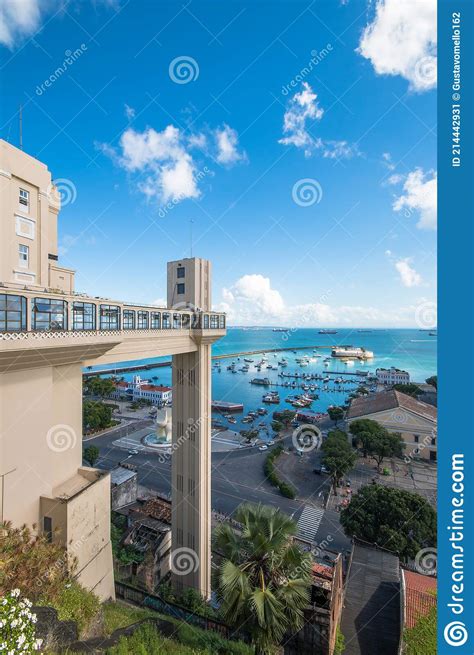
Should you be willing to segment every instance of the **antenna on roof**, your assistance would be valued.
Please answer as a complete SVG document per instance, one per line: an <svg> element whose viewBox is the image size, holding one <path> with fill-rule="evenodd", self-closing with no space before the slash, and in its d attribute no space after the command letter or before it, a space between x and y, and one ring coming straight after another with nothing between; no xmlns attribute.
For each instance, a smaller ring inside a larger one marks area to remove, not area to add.
<svg viewBox="0 0 474 655"><path fill-rule="evenodd" d="M190 256L192 259L193 255L193 223L194 223L193 219L190 219Z"/></svg>
<svg viewBox="0 0 474 655"><path fill-rule="evenodd" d="M21 150L23 150L23 146L22 123L23 123L22 116L22 106L20 103L19 110L19 146Z"/></svg>

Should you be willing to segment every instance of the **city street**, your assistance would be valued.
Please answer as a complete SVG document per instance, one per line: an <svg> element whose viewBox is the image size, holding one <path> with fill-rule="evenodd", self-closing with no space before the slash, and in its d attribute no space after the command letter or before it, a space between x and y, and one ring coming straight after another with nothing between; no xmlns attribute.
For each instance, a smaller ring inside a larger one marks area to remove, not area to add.
<svg viewBox="0 0 474 655"><path fill-rule="evenodd" d="M311 493L307 493L292 500L284 497L264 478L263 465L268 451L262 452L255 448L247 448L224 453L218 452L212 454L212 508L224 514L231 515L242 502L263 503L277 507L291 516L297 521L307 506L315 507L321 510L314 524L315 543L325 542L327 549L342 551L350 549L350 541L344 534L340 525L338 512L330 509L323 511L320 493L321 477L313 474L314 486ZM128 436L132 431L147 427L147 421L136 421L133 425L133 430L130 426L122 427L88 442L100 448L100 458L96 466L109 471L121 462L130 463L137 467L139 485L167 495L171 493L171 457L146 450L141 451L136 455L129 455L126 449L115 446L113 442ZM293 453L281 457L294 459L296 470L301 466L301 460Z"/></svg>

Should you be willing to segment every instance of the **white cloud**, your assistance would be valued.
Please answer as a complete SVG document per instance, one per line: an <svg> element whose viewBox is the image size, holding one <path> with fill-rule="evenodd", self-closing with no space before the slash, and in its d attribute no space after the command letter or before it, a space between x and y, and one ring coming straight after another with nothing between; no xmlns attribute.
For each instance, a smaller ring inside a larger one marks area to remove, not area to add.
<svg viewBox="0 0 474 655"><path fill-rule="evenodd" d="M121 154L116 160L122 167L131 172L141 172L147 175L144 181L139 183L139 189L149 198L154 198L162 199L165 203L169 200L182 200L188 198L197 198L200 194L196 180L197 168L195 162L184 146L182 135L179 129L169 124L161 133L156 131L152 128L148 128L142 132L138 132L131 128L127 129L120 138Z"/></svg>
<svg viewBox="0 0 474 655"><path fill-rule="evenodd" d="M260 274L243 275L232 287L222 289L222 301L216 306L217 310L226 312L229 325L252 325L259 326L278 325L288 327L355 327L370 326L375 327L412 326L416 324L415 316L418 305L395 308L379 308L371 306L351 305L332 306L326 301L332 292L327 291L317 299L304 304L287 305L279 291L273 288L270 279ZM422 280L406 260L414 282Z"/></svg>
<svg viewBox="0 0 474 655"><path fill-rule="evenodd" d="M420 274L415 270L411 264L411 258L405 258L399 260L395 262L395 267L398 272L400 276L401 281L404 286L409 288L419 286L423 283L422 278Z"/></svg>
<svg viewBox="0 0 474 655"><path fill-rule="evenodd" d="M222 292L222 296L227 303L236 305L238 310L243 314L249 316L254 315L262 318L277 317L283 312L284 307L284 303L280 293L272 288L269 279L260 274L249 274L243 276L237 280L235 284L229 289L224 288Z"/></svg>
<svg viewBox="0 0 474 655"><path fill-rule="evenodd" d="M288 108L284 115L284 120L283 131L286 136L279 140L279 143L286 145L293 145L299 148L305 148L305 156L310 156L313 149L320 146L320 140L317 140L308 132L306 124L308 120L320 120L324 114L324 110L319 105L317 96L307 82L303 82L303 90L295 94L289 103Z"/></svg>
<svg viewBox="0 0 474 655"><path fill-rule="evenodd" d="M12 49L17 45L18 41L36 32L39 27L42 9L44 3L39 0L4 0L0 5L0 43Z"/></svg>
<svg viewBox="0 0 474 655"><path fill-rule="evenodd" d="M319 104L317 95L307 82L303 82L301 91L296 93L290 100L284 116L283 130L284 136L278 142L283 145L293 145L304 150L305 157L310 157L314 151L319 150L323 157L333 159L348 158L360 154L356 145L349 144L345 141L325 140L313 137L309 131L307 123L311 121L320 121L324 114L324 110Z"/></svg>
<svg viewBox="0 0 474 655"><path fill-rule="evenodd" d="M372 63L376 73L380 75L400 75L409 81L411 90L425 91L436 87L436 59L437 37L436 15L437 7L435 0L377 0L374 20L364 29L359 45L358 52Z"/></svg>
<svg viewBox="0 0 474 655"><path fill-rule="evenodd" d="M214 133L217 147L217 154L216 158L219 163L229 165L246 159L246 154L243 152L239 152L238 145L238 135L236 131L224 123L223 128L216 129Z"/></svg>
<svg viewBox="0 0 474 655"><path fill-rule="evenodd" d="M125 114L127 118L129 121L133 119L135 117L136 113L134 108L129 106L130 105L125 104L124 107Z"/></svg>
<svg viewBox="0 0 474 655"><path fill-rule="evenodd" d="M170 201L180 201L191 198L199 198L201 194L199 184L207 174L212 174L205 165L200 169L194 157L211 157L207 146L208 140L206 134L198 133L189 135L173 125L168 125L161 132L149 127L141 132L129 127L123 132L117 150L103 142L95 145L119 166L129 172L140 174L141 178L137 183L138 188L149 200L154 199L166 203ZM238 139L236 131L225 124L222 129L216 129L214 135L219 148L217 163L228 165L246 158L245 153L238 152ZM134 117L134 110L125 104L126 115ZM201 152L191 154L194 149Z"/></svg>
<svg viewBox="0 0 474 655"><path fill-rule="evenodd" d="M398 211L404 210L406 216L411 216L414 211L420 216L416 227L422 229L435 230L437 222L437 175L436 171L430 171L426 173L419 167L406 176L403 186L404 193L395 199L393 206L393 210Z"/></svg>

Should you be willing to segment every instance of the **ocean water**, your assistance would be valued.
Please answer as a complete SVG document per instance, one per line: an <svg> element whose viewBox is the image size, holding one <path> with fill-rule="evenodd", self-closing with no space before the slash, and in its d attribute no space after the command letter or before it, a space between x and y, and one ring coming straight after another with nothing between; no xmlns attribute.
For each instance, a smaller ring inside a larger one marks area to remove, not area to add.
<svg viewBox="0 0 474 655"><path fill-rule="evenodd" d="M268 364L275 364L284 357L288 362L288 367L269 370L263 366L259 374L252 363L248 373L238 371L244 364L244 356L221 360L220 373L213 365L212 382L212 399L244 403L244 413L262 406L262 396L267 388L250 384L250 379L267 377L275 386L283 381L277 374L282 370L286 373L299 373L354 372L358 370L373 371L377 368L394 366L409 371L412 381L421 382L437 372L437 338L417 329L379 329L359 331L354 329L338 329L337 334L319 334L317 329L294 329L288 333L276 332L267 328L229 328L226 336L213 346L213 355L219 355L258 350L262 353L274 348L290 348L288 352L274 354L267 352ZM354 375L342 377L347 381L342 385L337 385L331 380L339 376L330 374L329 391L322 391L323 382L317 380L319 398L312 403L311 410L325 412L329 404L342 404L349 393L365 380ZM374 352L374 358L365 362L355 361L351 366L332 358L328 367L324 366L323 359L330 356L330 347L335 345L350 345L363 347ZM273 386L269 389L280 391L280 405L266 405L269 412L266 418L259 417L256 422L269 421L273 411L292 407L285 400L287 396L303 393L299 390ZM141 375L157 384L171 385L171 367L158 367L144 371ZM310 364L302 369L294 360L305 355L312 357ZM242 423L237 413L238 423L228 426L233 429L249 429L250 425ZM304 347L324 347L317 353L322 356L315 359L312 349L303 351ZM234 360L238 373L228 372L227 367ZM157 358L141 361L148 364L170 358ZM247 355L257 363L262 355ZM131 379L134 373L120 373L126 379ZM130 365L142 363L136 360L125 364ZM98 371L103 367L93 367ZM293 381L291 377L283 380Z"/></svg>

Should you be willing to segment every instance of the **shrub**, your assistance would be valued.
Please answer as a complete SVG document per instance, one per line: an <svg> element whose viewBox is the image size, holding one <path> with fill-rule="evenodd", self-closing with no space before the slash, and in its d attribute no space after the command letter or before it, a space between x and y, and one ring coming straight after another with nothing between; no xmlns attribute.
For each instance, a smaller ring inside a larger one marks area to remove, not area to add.
<svg viewBox="0 0 474 655"><path fill-rule="evenodd" d="M296 496L296 491L291 485L279 479L274 467L274 461L280 456L284 449L283 446L279 445L271 450L272 451L268 454L264 463L264 472L265 476L272 486L278 487L282 495L288 498L294 499Z"/></svg>
<svg viewBox="0 0 474 655"><path fill-rule="evenodd" d="M83 634L94 619L96 618L100 611L100 602L98 597L93 593L85 589L76 581L70 581L56 598L52 600L45 599L39 604L52 605L58 612L58 618L63 621L69 620L77 622L79 633Z"/></svg>
<svg viewBox="0 0 474 655"><path fill-rule="evenodd" d="M9 654L29 654L40 650L42 641L35 638L35 631L36 615L31 612L32 603L25 598L21 598L19 589L14 589L6 594L2 599L0 603L0 618L1 640L0 650L4 651Z"/></svg>

